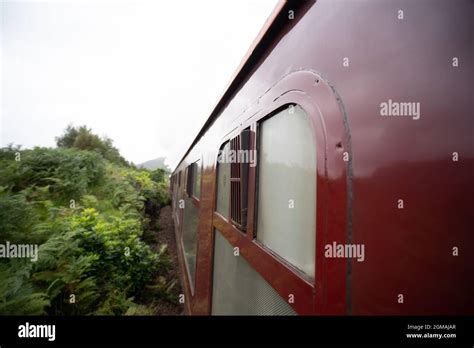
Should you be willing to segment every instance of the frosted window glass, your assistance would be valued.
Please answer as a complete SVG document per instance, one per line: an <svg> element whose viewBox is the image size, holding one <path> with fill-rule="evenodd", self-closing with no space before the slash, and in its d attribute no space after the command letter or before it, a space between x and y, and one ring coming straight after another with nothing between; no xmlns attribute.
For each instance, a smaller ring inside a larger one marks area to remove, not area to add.
<svg viewBox="0 0 474 348"><path fill-rule="evenodd" d="M235 256L232 246L219 231L215 230L215 241L212 298L212 315L296 315L296 313L284 298L279 295L264 278L262 278L242 256Z"/></svg>
<svg viewBox="0 0 474 348"><path fill-rule="evenodd" d="M217 194L217 212L223 216L229 219L229 206L230 184L230 163L218 163ZM230 143L227 143L222 150L222 157L226 158L230 150Z"/></svg>
<svg viewBox="0 0 474 348"><path fill-rule="evenodd" d="M259 134L260 148L259 153L258 210L257 239L271 250L308 275L314 278L315 240L316 187L316 144L313 130L310 120L300 107L295 106L290 114L290 109L286 109L263 122L260 126Z"/></svg>
<svg viewBox="0 0 474 348"><path fill-rule="evenodd" d="M200 198L201 184L201 166L200 161L198 161L193 164L194 165L193 174L193 182L194 180L193 188L194 192L193 193L194 196L199 199Z"/></svg>
<svg viewBox="0 0 474 348"><path fill-rule="evenodd" d="M182 233L182 239L184 247L184 252L186 259L187 264L191 279L190 280L193 285L194 283L196 264L197 238L199 219L199 210L194 204L191 198L185 197L185 204L183 220Z"/></svg>

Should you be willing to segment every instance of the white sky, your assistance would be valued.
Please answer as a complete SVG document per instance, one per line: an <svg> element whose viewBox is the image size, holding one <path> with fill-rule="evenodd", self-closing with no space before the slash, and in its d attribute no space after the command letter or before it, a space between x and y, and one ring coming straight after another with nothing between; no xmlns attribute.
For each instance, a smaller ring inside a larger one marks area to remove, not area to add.
<svg viewBox="0 0 474 348"><path fill-rule="evenodd" d="M276 4L277 0L151 1L78 1L18 2L0 0L1 29L0 34L1 45L0 78L1 82L0 127L0 147L10 143L21 144L25 148L36 146L55 146L54 137L60 135L68 124L90 126L95 133L111 137L123 156L137 164L158 157L167 157L167 164L173 169L184 153L211 112L243 57Z"/></svg>

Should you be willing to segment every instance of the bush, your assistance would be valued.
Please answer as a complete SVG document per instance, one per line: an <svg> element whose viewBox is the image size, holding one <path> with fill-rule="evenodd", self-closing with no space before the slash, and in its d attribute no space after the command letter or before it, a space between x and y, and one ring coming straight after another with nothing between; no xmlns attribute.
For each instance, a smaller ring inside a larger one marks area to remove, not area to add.
<svg viewBox="0 0 474 348"><path fill-rule="evenodd" d="M61 200L68 203L70 199L76 199L85 193L93 187L100 184L104 174L105 165L101 156L97 153L72 149L58 149L36 148L32 150L27 150L20 152L21 160L16 162L14 159L6 160L2 160L0 172L0 185L5 187L14 192L18 192L28 188L39 187L47 187L52 198ZM8 150L2 149L4 159L10 153L13 158L13 153Z"/></svg>
<svg viewBox="0 0 474 348"><path fill-rule="evenodd" d="M102 282L112 282L117 287L135 292L151 280L151 277L159 265L159 255L155 254L140 238L142 233L142 228L139 220L115 217L108 221L101 218L95 209L84 209L82 214L73 218L72 227L77 233L76 238L79 242L78 247L81 254L88 254L97 255L95 274Z"/></svg>
<svg viewBox="0 0 474 348"><path fill-rule="evenodd" d="M113 163L124 166L130 166L128 162L121 156L117 148L113 147L113 141L107 137L100 137L92 132L88 127L82 126L77 128L71 125L69 125L64 132L62 136L56 138L57 146L61 148L76 148L82 150L94 151L102 155L104 158Z"/></svg>
<svg viewBox="0 0 474 348"><path fill-rule="evenodd" d="M36 289L29 280L32 267L32 263L28 261L19 259L14 259L0 263L0 293L0 314L5 315L41 315L46 314L46 308L50 303L47 294Z"/></svg>
<svg viewBox="0 0 474 348"><path fill-rule="evenodd" d="M39 257L36 263L20 259L0 259L0 314L50 315L91 314L102 315L151 314L153 309L134 303L134 298L151 282L158 272L166 271L169 264L165 246L154 252L141 238L149 218L146 213L155 212L170 200L164 178L153 172L131 168L120 156L109 140L96 137L89 130L70 128L58 141L59 149L37 148L26 150L11 145L0 150L0 243L39 244Z"/></svg>
<svg viewBox="0 0 474 348"><path fill-rule="evenodd" d="M151 180L155 181L156 183L160 183L165 181L166 170L159 168L154 170L150 173Z"/></svg>

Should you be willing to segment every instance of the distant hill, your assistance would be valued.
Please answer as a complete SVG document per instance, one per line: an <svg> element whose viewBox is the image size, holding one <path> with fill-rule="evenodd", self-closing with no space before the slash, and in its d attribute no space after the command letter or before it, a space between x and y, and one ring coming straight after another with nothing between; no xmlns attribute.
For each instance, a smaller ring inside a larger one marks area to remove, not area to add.
<svg viewBox="0 0 474 348"><path fill-rule="evenodd" d="M171 169L164 163L166 158L164 157L158 157L158 158L150 160L140 164L136 165L138 169L139 168L145 168L150 170L154 170L159 168L163 169L169 173L171 172Z"/></svg>

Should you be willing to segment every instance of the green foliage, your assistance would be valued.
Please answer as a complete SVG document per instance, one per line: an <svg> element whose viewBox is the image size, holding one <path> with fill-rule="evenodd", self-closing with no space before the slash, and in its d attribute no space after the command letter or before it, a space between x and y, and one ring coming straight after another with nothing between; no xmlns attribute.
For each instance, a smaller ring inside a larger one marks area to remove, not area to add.
<svg viewBox="0 0 474 348"><path fill-rule="evenodd" d="M0 186L0 240L7 240L13 243L19 243L24 240L29 240L27 239L38 241L37 238L32 238L32 231L35 225L39 222L37 214L34 208L27 200L27 196L25 192L21 192L17 194L9 194L5 186Z"/></svg>
<svg viewBox="0 0 474 348"><path fill-rule="evenodd" d="M45 292L36 291L29 280L32 267L32 263L26 260L13 259L0 264L0 294L0 314L5 315L39 315L46 314L45 308L50 304L48 297Z"/></svg>
<svg viewBox="0 0 474 348"><path fill-rule="evenodd" d="M157 183L164 182L165 180L166 171L163 169L159 168L154 170L150 173L150 175L151 179Z"/></svg>
<svg viewBox="0 0 474 348"><path fill-rule="evenodd" d="M97 255L96 269L95 274L103 282L113 283L116 287L130 290L135 292L149 282L156 268L160 266L162 255L155 253L140 239L142 228L139 220L135 219L113 217L108 221L101 217L94 208L88 208L83 211L81 215L73 217L72 228L78 232L77 238L81 254Z"/></svg>
<svg viewBox="0 0 474 348"><path fill-rule="evenodd" d="M68 198L72 199L84 194L95 185L99 185L104 175L105 164L101 156L97 153L86 151L81 151L74 149L58 149L36 148L32 150L21 151L21 161L13 160L14 154L11 149L1 149L0 185L13 192L17 192L28 189L30 192L36 188L41 187L47 187L52 198L57 199L63 198L68 201Z"/></svg>
<svg viewBox="0 0 474 348"><path fill-rule="evenodd" d="M154 315L154 311L152 309L142 305L136 305L134 304L130 306L126 312L125 315L130 316L147 316Z"/></svg>
<svg viewBox="0 0 474 348"><path fill-rule="evenodd" d="M64 132L62 136L58 137L56 137L56 142L58 147L62 147L69 148L73 147L75 141L77 136L79 135L79 129L76 128L71 125L68 125Z"/></svg>
<svg viewBox="0 0 474 348"><path fill-rule="evenodd" d="M113 146L110 139L102 139L93 134L85 127L68 127L64 135L57 139L58 149L36 148L27 151L11 145L0 150L0 243L31 244L40 244L37 263L27 259L0 259L0 315L22 314L27 315L125 315L152 315L152 309L135 303L134 298L150 285L155 276L170 267L165 245L155 251L143 241L142 236L149 220L149 216L170 201L164 175L146 170L138 170L129 166ZM155 295L167 298L169 283Z"/></svg>
<svg viewBox="0 0 474 348"><path fill-rule="evenodd" d="M113 289L109 294L109 296L102 302L100 306L93 314L96 315L120 315L125 314L127 310L135 305L133 301L135 299L132 297L128 297L125 290L117 289Z"/></svg>
<svg viewBox="0 0 474 348"><path fill-rule="evenodd" d="M76 148L82 150L96 151L109 161L113 163L125 166L129 166L129 164L120 154L117 148L113 147L113 141L107 137L101 137L93 133L92 130L85 126L75 127L69 124L62 136L56 138L56 143L59 148Z"/></svg>

